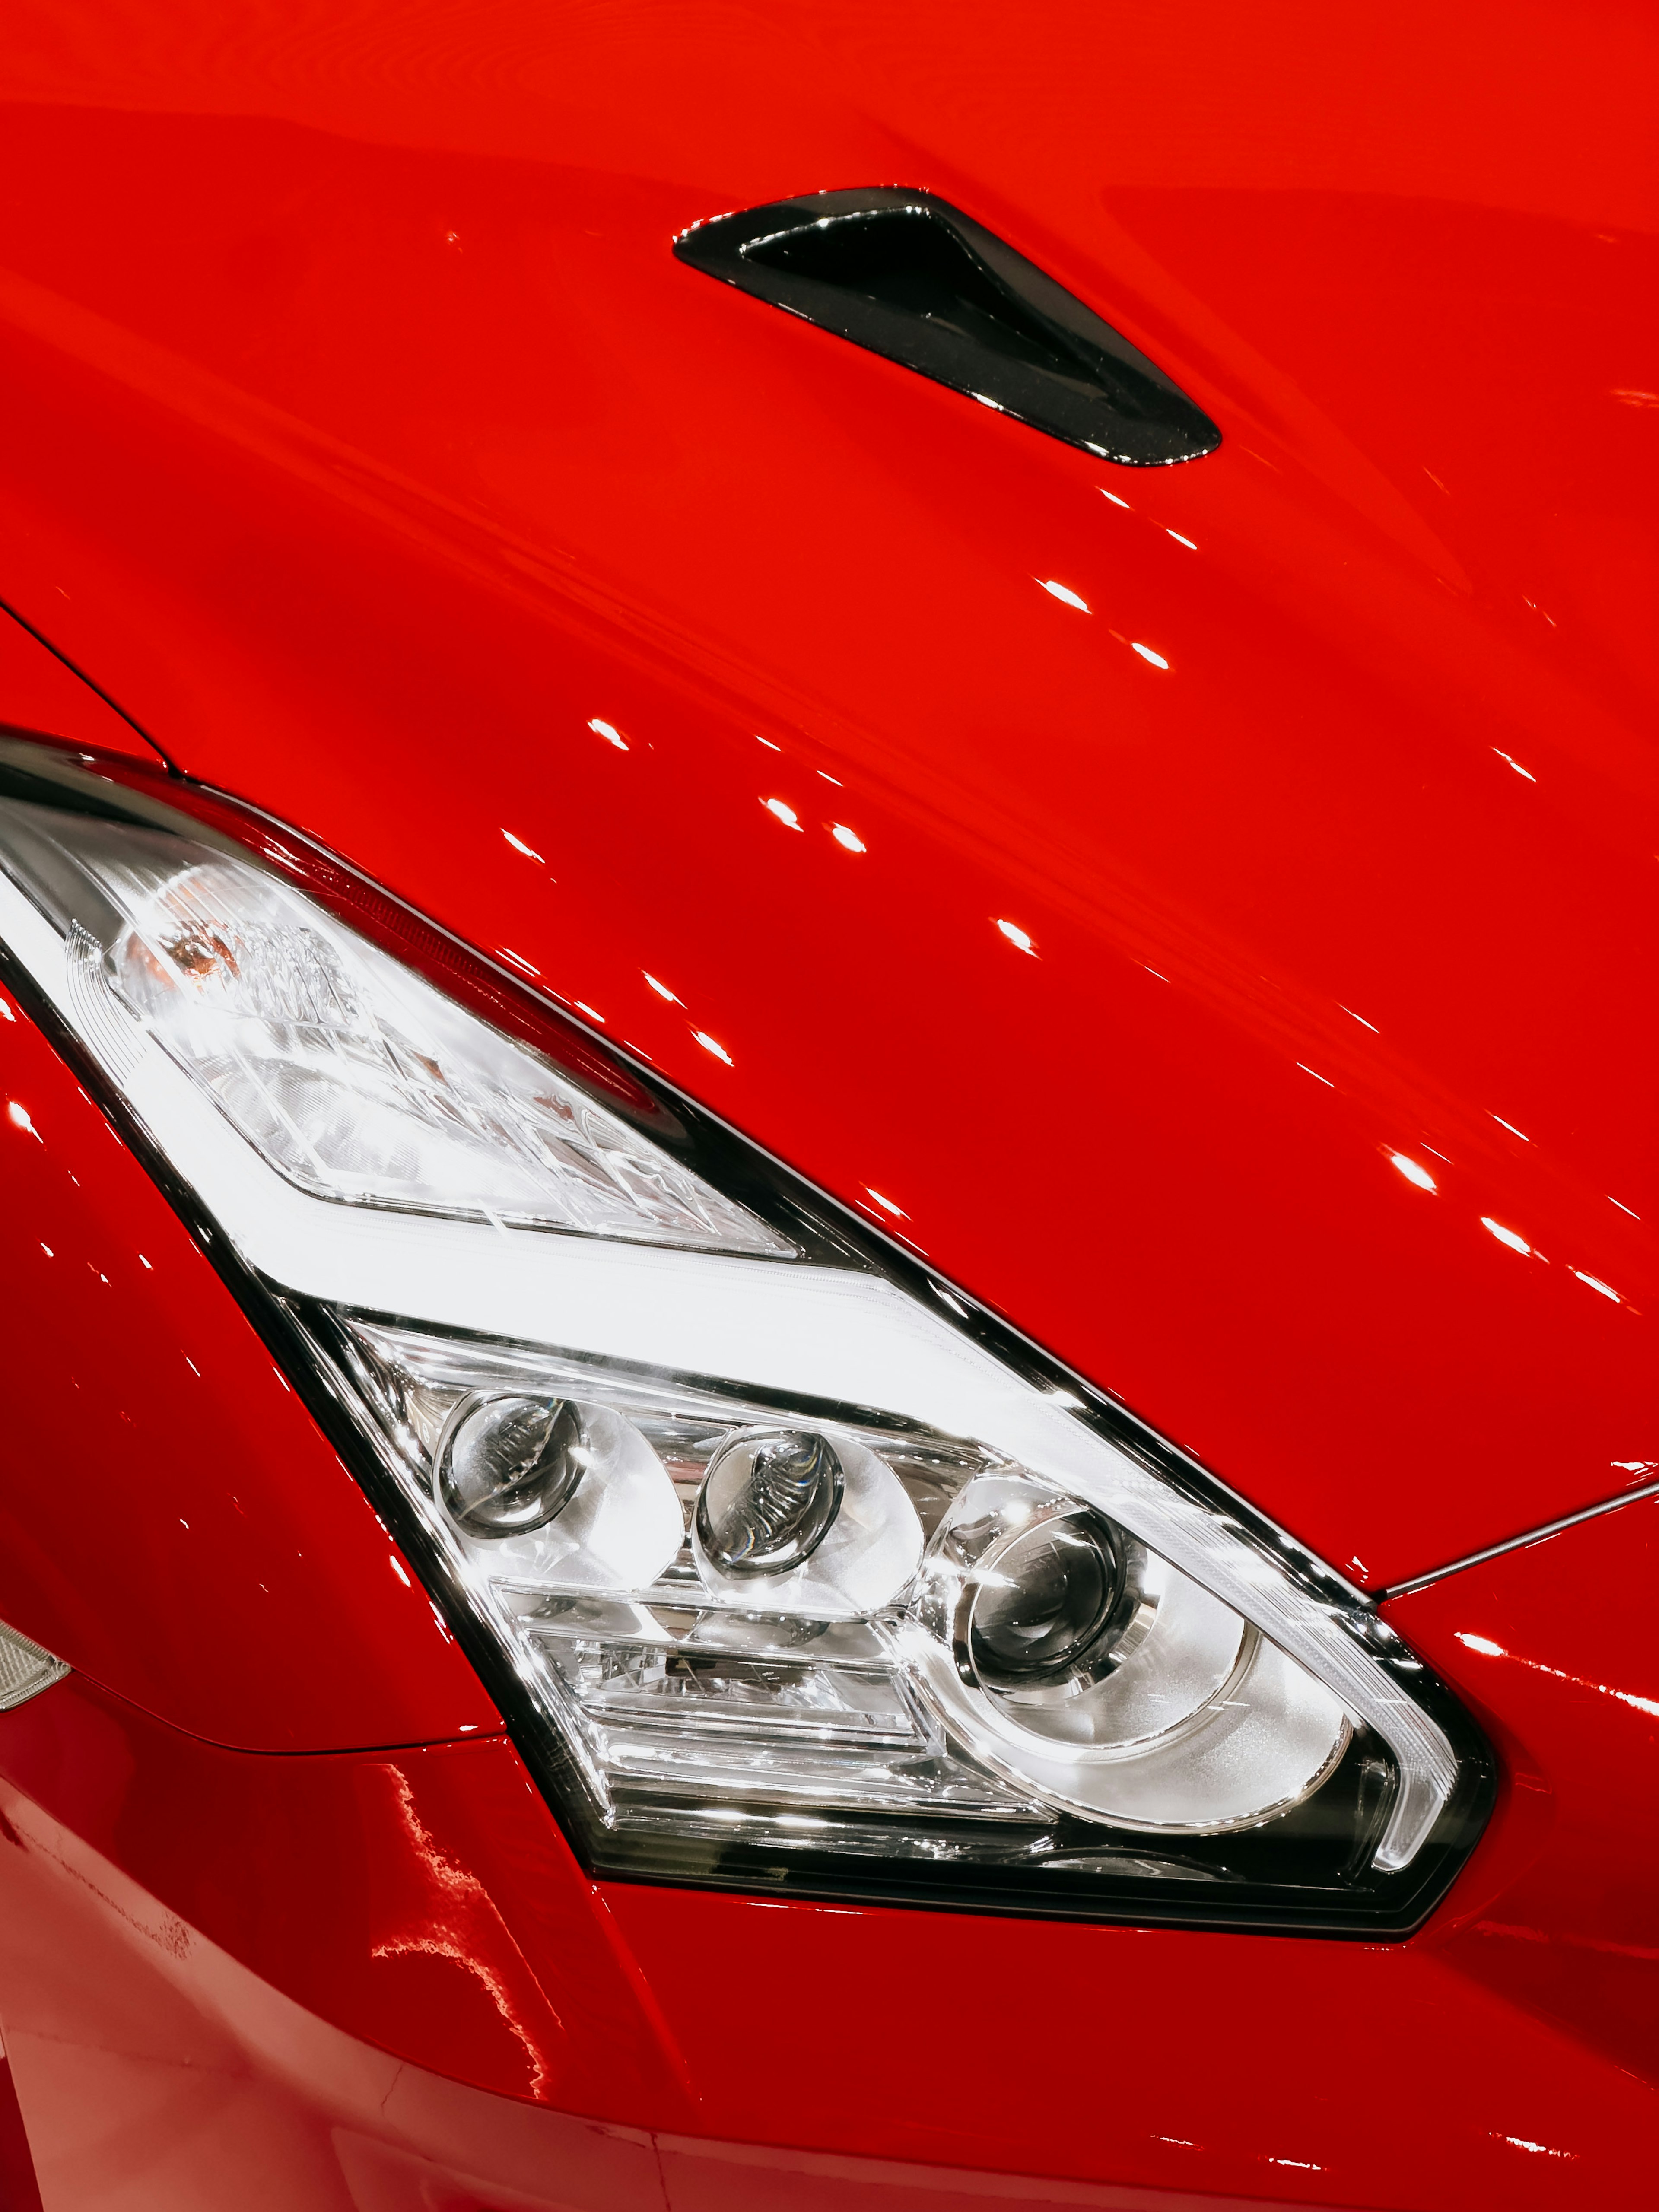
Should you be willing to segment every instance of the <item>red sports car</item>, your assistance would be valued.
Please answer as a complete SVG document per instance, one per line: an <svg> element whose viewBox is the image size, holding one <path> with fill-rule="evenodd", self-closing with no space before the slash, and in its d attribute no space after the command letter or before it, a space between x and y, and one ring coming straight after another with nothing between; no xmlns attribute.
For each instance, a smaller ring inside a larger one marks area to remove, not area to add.
<svg viewBox="0 0 1659 2212"><path fill-rule="evenodd" d="M1633 2207L1652 2191L1659 2053L1659 19L1609 5L1356 9L813 0L16 0L0 48L0 2200L9 2212L799 2212Z"/></svg>

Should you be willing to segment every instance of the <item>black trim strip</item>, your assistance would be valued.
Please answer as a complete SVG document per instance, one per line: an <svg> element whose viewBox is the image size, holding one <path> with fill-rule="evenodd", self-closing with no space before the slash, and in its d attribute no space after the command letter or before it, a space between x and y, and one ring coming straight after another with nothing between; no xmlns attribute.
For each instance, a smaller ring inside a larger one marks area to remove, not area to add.
<svg viewBox="0 0 1659 2212"><path fill-rule="evenodd" d="M1618 1495L1469 1554L1450 1563L1391 1586L1376 1594L1372 1602L1380 1607L1390 1601L1428 1587L1478 1565L1546 1540L1566 1529L1649 1498L1659 1497L1659 1481Z"/></svg>
<svg viewBox="0 0 1659 2212"><path fill-rule="evenodd" d="M137 719L43 633L7 602L0 601L0 613L9 617L133 730L146 744L149 745L171 775L179 775L181 772L171 757ZM14 726L3 725L9 733ZM52 742L64 743L69 741L56 739Z"/></svg>

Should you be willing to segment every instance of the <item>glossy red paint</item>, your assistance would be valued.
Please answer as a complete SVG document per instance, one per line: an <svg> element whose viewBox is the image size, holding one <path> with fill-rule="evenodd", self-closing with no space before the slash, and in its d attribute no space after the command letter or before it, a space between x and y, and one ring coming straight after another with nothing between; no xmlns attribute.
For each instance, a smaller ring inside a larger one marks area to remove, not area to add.
<svg viewBox="0 0 1659 2212"><path fill-rule="evenodd" d="M13 20L0 62L0 597L121 705L167 758L301 824L835 1192L1156 1423L1361 1583L1380 1589L1652 1477L1659 1047L1641 1022L1656 943L1655 310L1654 26L1607 9L1326 10L821 5L387 0L125 9L58 0ZM1361 1945L811 1906L586 1883L413 1577L198 1248L13 1000L0 998L0 1277L8 1287L0 1612L80 1670L0 1729L0 2021L50 2212L271 2206L686 2212L1053 2203L1136 2212L1275 2203L1425 2211L1638 2202L1650 2185L1659 1941L1650 1900L1658 1505L1633 1505L1389 1603L1389 1616L1481 1717L1504 1767L1492 1828L1440 1913L1409 1943ZM891 179L945 194L1054 273L1179 379L1224 429L1210 459L1146 473L1100 465L697 276L667 251L684 223L798 189ZM17 623L0 616L0 719L144 757L144 740Z"/></svg>
<svg viewBox="0 0 1659 2212"><path fill-rule="evenodd" d="M155 750L76 672L64 662L19 621L0 607L0 725L27 732L40 732L154 763Z"/></svg>
<svg viewBox="0 0 1659 2212"><path fill-rule="evenodd" d="M595 1926L562 1881L557 1836L509 1834L506 1856L481 1833L480 1816L504 1812L499 1741L380 1759L271 1759L216 1752L183 1737L162 1749L155 1723L66 1684L0 1723L4 2033L46 2205L155 2212L221 2212L228 2203L398 2211L568 2205L626 2211L661 2203L647 2136L551 2112L423 2069L408 2054L437 2054L473 2078L502 2059L520 2088L526 2077L517 2036L475 2033L493 1963L526 2006L529 2041L555 2065L565 2050L517 1946L463 1890L488 1878L514 1893L577 1977L558 1997L573 2025L601 2027L618 1969L595 1952ZM397 1837L404 1785L436 1847L409 1858ZM623 2081L650 2057L649 2039L601 2039ZM425 1980L412 1954L374 1958L375 1943L431 1942ZM443 1769L457 1759L469 1769L459 1831ZM287 1848L285 1878L259 1893L248 1874ZM331 2023L342 2016L386 2038L375 2046ZM179 1811L192 1822L194 1853L178 1850ZM156 1786L164 1775L182 1794L173 1808ZM297 1982L322 2008L313 2012L288 1992ZM155 1891L128 1869L161 1869ZM258 1955L270 1979L243 1963L242 1951Z"/></svg>
<svg viewBox="0 0 1659 2212"><path fill-rule="evenodd" d="M259 1751L376 1747L497 1729L495 1709L385 1530L181 1222L9 992L0 987L0 1279L5 1282L5 1480L0 1484L0 1615L94 1679L193 1735Z"/></svg>
<svg viewBox="0 0 1659 2212"><path fill-rule="evenodd" d="M41 1857L57 1871L109 1863L124 1883L155 1901L147 1936L179 1957L195 1938L217 1947L286 2001L412 2064L500 2095L653 2125L684 2124L684 2062L659 2042L634 1966L515 1753L502 1736L391 1753L279 1758L206 1746L74 1676L5 1719L0 1766L12 1796L9 1855Z"/></svg>
<svg viewBox="0 0 1659 2212"><path fill-rule="evenodd" d="M568 1002L1121 1395L1363 1583L1388 1583L1616 1490L1655 1449L1652 1382L1655 1047L1625 1017L1654 961L1659 791L1647 742L1652 319L1651 29L1591 9L1307 21L1295 7L1246 27L1221 9L922 12L902 41L854 7L775 7L740 37L711 9L439 10L369 1L350 11L51 9L10 43L3 405L32 430L3 472L0 590L112 689L173 757L290 816ZM1224 428L1216 455L1162 472L1098 465L684 269L666 250L682 224L797 187L892 177L951 196L1073 286L1179 378Z"/></svg>
<svg viewBox="0 0 1659 2212"><path fill-rule="evenodd" d="M1659 1599L1659 1499L1632 1504L1394 1602L1387 1610L1395 1625L1456 1687L1501 1750L1510 1800L1485 1850L1488 1859L1513 1856L1513 1875L1486 1897L1478 1860L1430 1936L1445 1958L1512 2002L1565 2025L1574 2036L1648 2082L1659 2085L1659 1918L1646 1842L1659 1824L1659 1662L1651 1628Z"/></svg>
<svg viewBox="0 0 1659 2212"><path fill-rule="evenodd" d="M12 2079L9 2063L0 2057L0 2198L12 2212L43 2212L31 2149Z"/></svg>
<svg viewBox="0 0 1659 2212"><path fill-rule="evenodd" d="M1642 2197L1655 2120L1651 1906L1608 1867L1652 1819L1650 1668L1603 1595L1615 1573L1627 1621L1656 1602L1657 1505L1577 1528L1394 1608L1480 1709L1506 1753L1512 1798L1434 1924L1404 1945L1069 1926L908 1911L802 1906L584 1881L512 1749L500 1738L392 1754L260 1757L208 1747L71 1678L0 1723L0 2015L49 2204L222 2205L264 2171L276 2204L431 2204L459 2208L814 2203L836 2212L893 2199L952 2211L989 2197L1135 2212L1193 2212L1244 2199L1314 2206L1599 2208ZM123 2193L99 2193L124 2160Z"/></svg>

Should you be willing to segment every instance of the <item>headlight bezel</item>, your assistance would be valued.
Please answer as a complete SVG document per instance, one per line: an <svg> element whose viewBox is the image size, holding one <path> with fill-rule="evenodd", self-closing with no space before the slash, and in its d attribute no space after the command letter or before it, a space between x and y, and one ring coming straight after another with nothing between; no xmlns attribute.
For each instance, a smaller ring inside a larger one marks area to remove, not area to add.
<svg viewBox="0 0 1659 2212"><path fill-rule="evenodd" d="M0 972L64 1054L185 1221L410 1560L484 1681L587 1871L606 1878L994 1912L1207 1927L1272 1928L1372 1936L1407 1934L1433 1909L1485 1824L1495 1790L1492 1757L1462 1707L1402 1644L1362 1594L1180 1450L884 1233L830 1199L650 1070L638 1066L525 982L441 930L311 841L228 796L143 767L31 739L0 741L0 769L51 787L63 802L168 829L261 863L489 1021L541 1051L719 1189L781 1231L807 1263L882 1279L1152 1478L1170 1500L1205 1516L1265 1576L1292 1592L1314 1632L1335 1634L1439 1730L1456 1760L1456 1781L1427 1841L1397 1876L1372 1875L1341 1886L1216 1878L1201 1840L1162 1854L1124 1830L1121 1881L1100 1869L1033 1887L989 1865L899 1863L893 1859L738 1840L712 1845L594 1832L574 1752L547 1717L410 1500L352 1381L337 1321L321 1305L263 1277L236 1249L90 1049L8 947L0 946ZM1295 1834L1293 1814L1276 1822L1273 1847L1310 1860L1328 1845ZM392 1327L432 1327L383 1309L363 1316ZM1310 1832L1336 1808L1315 1793ZM1355 1771L1355 1801L1378 1780ZM779 1396L781 1419L800 1402ZM797 1259L751 1262L790 1268Z"/></svg>

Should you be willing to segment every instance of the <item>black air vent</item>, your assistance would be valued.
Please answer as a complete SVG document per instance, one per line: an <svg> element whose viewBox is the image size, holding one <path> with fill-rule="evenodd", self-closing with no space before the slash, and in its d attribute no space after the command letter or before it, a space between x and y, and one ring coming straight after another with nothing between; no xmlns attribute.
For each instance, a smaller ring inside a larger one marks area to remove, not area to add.
<svg viewBox="0 0 1659 2212"><path fill-rule="evenodd" d="M1220 444L1220 431L1158 368L1060 285L953 207L926 193L884 189L821 193L716 218L680 235L673 250L685 262L933 380L987 402L1048 434L1121 463L1152 466L1200 457Z"/></svg>

